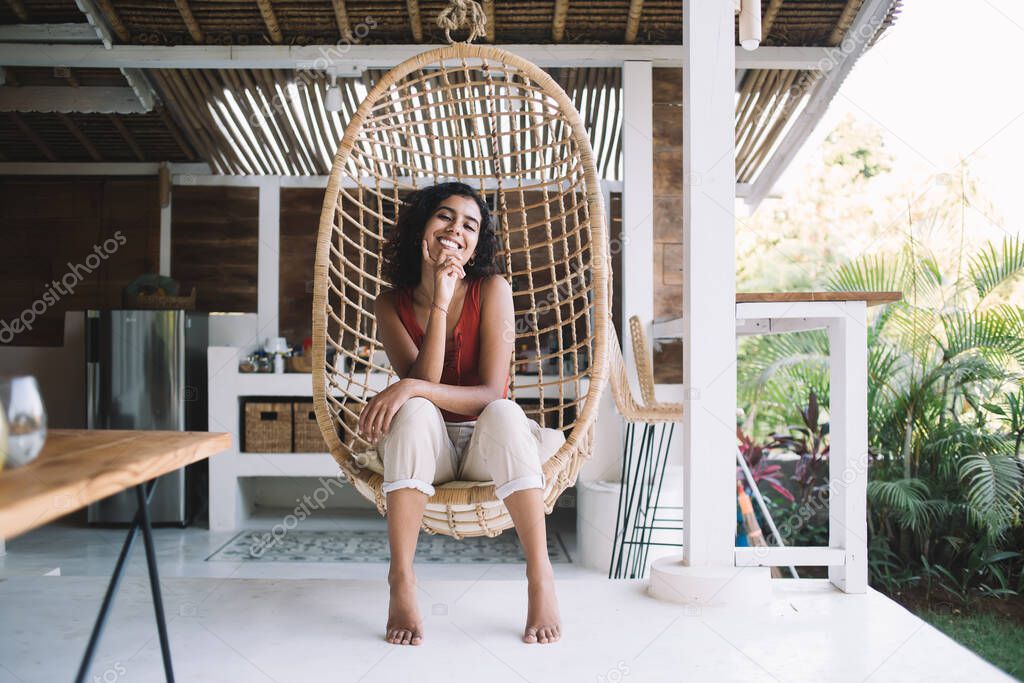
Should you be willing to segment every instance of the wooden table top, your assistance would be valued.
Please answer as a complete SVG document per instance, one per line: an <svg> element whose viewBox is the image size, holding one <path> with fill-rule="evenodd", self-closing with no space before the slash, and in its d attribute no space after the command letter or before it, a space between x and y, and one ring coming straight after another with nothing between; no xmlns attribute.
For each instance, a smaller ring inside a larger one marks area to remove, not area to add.
<svg viewBox="0 0 1024 683"><path fill-rule="evenodd" d="M78 430L49 429L46 442L38 457L23 467L0 471L0 537L8 539L114 494L230 448L231 438L229 433L119 430Z"/></svg>
<svg viewBox="0 0 1024 683"><path fill-rule="evenodd" d="M736 292L736 303L757 303L766 302L770 303L789 302L853 301L865 301L868 307L872 306L896 302L902 299L902 293L897 291L853 291L849 292Z"/></svg>

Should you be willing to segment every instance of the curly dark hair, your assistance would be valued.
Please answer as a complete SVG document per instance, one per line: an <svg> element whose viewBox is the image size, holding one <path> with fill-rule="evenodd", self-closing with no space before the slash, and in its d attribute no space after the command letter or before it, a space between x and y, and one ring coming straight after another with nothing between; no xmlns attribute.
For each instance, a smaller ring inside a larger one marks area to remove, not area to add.
<svg viewBox="0 0 1024 683"><path fill-rule="evenodd" d="M422 259L422 239L427 221L444 199L456 195L474 199L480 211L481 219L472 265L465 264L466 279L473 279L504 272L497 258L499 244L491 211L484 199L469 185L459 182L445 182L422 188L411 193L406 197L399 212L395 227L386 239L383 249L383 275L396 289L414 287L420 282Z"/></svg>

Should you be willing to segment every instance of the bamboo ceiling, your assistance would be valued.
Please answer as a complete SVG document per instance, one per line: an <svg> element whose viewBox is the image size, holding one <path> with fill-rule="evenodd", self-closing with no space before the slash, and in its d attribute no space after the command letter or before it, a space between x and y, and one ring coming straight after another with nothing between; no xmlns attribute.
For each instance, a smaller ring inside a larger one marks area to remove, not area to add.
<svg viewBox="0 0 1024 683"><path fill-rule="evenodd" d="M371 16L374 26L361 42L368 44L444 43L444 36L434 23L439 12L449 4L444 0L94 0L121 43L142 44L302 44L334 42ZM602 43L679 44L682 36L681 0L481 0L491 31L485 42L508 43ZM836 45L863 0L762 0L765 45ZM74 0L0 0L0 24L81 22L83 17Z"/></svg>
<svg viewBox="0 0 1024 683"><path fill-rule="evenodd" d="M151 69L144 71L158 98L157 108L146 114L65 114L24 111L0 113L0 161L206 161L217 174L325 175L348 119L382 71L369 69L358 79L339 78L344 108L329 113L324 106L327 83L322 75L287 70ZM360 43L444 44L433 20L448 0L152 0L93 0L119 44L333 44L371 17L373 26ZM681 5L679 0L584 0L483 1L491 32L482 43L613 43L668 44L681 42ZM817 72L752 70L740 74L736 110L737 180L753 181L816 85ZM620 180L621 70L612 68L548 68L580 110L592 140L601 177ZM762 0L764 45L839 45L864 0ZM7 67L5 86L127 86L125 76L117 69ZM84 17L74 0L0 0L0 23L83 23ZM875 37L893 21L895 9Z"/></svg>

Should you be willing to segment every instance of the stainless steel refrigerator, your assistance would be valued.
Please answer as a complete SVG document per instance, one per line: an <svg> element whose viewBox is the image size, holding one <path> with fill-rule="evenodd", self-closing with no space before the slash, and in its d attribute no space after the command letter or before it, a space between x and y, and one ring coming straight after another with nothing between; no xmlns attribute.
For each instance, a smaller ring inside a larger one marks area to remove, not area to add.
<svg viewBox="0 0 1024 683"><path fill-rule="evenodd" d="M91 429L119 429L207 431L207 379L208 315L180 310L91 310L86 312L86 344L87 426ZM191 466L159 477L150 508L151 522L186 525L201 506L205 489L199 468ZM89 523L130 523L136 511L135 492L130 489L88 506Z"/></svg>

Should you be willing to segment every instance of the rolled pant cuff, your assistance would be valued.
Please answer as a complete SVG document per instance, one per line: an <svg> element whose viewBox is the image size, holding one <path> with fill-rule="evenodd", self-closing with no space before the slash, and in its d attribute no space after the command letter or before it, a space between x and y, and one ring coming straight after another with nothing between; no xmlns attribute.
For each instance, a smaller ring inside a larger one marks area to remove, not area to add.
<svg viewBox="0 0 1024 683"><path fill-rule="evenodd" d="M498 499L503 499L509 495L518 491L533 488L539 488L543 489L545 485L543 474L539 474L519 478L503 484L495 489L495 494Z"/></svg>
<svg viewBox="0 0 1024 683"><path fill-rule="evenodd" d="M411 478L399 480L392 482L384 482L381 488L382 492L386 494L394 490L405 488L414 488L424 493L429 496L433 496L435 491L432 485L421 480Z"/></svg>

